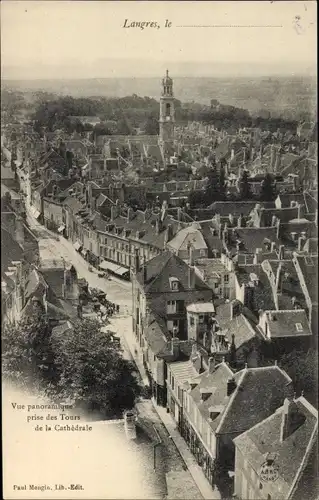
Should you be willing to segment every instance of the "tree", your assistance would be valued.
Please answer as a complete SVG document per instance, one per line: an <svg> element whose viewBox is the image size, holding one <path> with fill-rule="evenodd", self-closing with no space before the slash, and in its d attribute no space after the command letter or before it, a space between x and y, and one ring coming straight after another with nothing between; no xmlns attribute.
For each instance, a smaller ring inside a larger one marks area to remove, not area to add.
<svg viewBox="0 0 319 500"><path fill-rule="evenodd" d="M144 127L146 136L147 135L158 135L159 133L159 124L157 116L154 115L154 113L151 113L147 118L147 119Z"/></svg>
<svg viewBox="0 0 319 500"><path fill-rule="evenodd" d="M64 399L70 399L90 410L97 410L107 417L121 414L124 409L132 408L136 398L140 393L140 387L133 374L134 368L132 364L123 358L121 349L116 343L112 342L112 335L102 332L98 321L85 319L75 323L74 328L63 334L52 338L52 343L55 354L55 362L59 375L59 382L57 388L58 395Z"/></svg>
<svg viewBox="0 0 319 500"><path fill-rule="evenodd" d="M269 173L266 173L266 174L263 181L262 182L261 187L260 200L263 201L272 201L275 199L276 193L274 180L273 176Z"/></svg>
<svg viewBox="0 0 319 500"><path fill-rule="evenodd" d="M225 199L226 195L225 192L226 188L225 177L225 172L223 167L221 166L219 170L216 168L215 164L208 174L208 183L206 189L206 204L208 205L216 201Z"/></svg>
<svg viewBox="0 0 319 500"><path fill-rule="evenodd" d="M241 200L248 200L252 198L253 197L251 189L249 182L249 176L248 171L244 170L240 179L239 184L239 188L240 196Z"/></svg>
<svg viewBox="0 0 319 500"><path fill-rule="evenodd" d="M29 389L42 387L50 384L57 380L57 376L53 362L53 353L50 344L50 338L48 326L45 320L41 304L32 303L33 312L25 319L15 324L6 324L2 330L2 370L3 378L9 382L20 388L27 388Z"/></svg>
<svg viewBox="0 0 319 500"><path fill-rule="evenodd" d="M305 396L313 405L317 406L317 392L318 384L317 380L318 366L318 361L316 349L310 349L306 352L298 349L293 349L291 352L282 354L279 364L288 374L292 379L295 391L300 394L303 390Z"/></svg>

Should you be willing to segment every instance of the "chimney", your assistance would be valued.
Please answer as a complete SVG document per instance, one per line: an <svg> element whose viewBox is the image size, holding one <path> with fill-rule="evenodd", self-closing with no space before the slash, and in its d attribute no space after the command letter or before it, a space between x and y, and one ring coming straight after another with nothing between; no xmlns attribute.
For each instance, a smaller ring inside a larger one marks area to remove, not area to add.
<svg viewBox="0 0 319 500"><path fill-rule="evenodd" d="M129 223L133 218L134 213L132 208L128 208L127 215L127 223Z"/></svg>
<svg viewBox="0 0 319 500"><path fill-rule="evenodd" d="M278 259L280 260L284 260L284 245L280 245L279 247L278 254Z"/></svg>
<svg viewBox="0 0 319 500"><path fill-rule="evenodd" d="M17 242L21 245L25 244L24 243L24 225L23 220L20 216L16 217L15 226L16 229L15 234L15 238Z"/></svg>
<svg viewBox="0 0 319 500"><path fill-rule="evenodd" d="M189 248L189 266L194 266L194 258L193 251L193 247L190 243Z"/></svg>
<svg viewBox="0 0 319 500"><path fill-rule="evenodd" d="M147 281L147 268L145 263L144 261L143 268L143 282L146 283Z"/></svg>
<svg viewBox="0 0 319 500"><path fill-rule="evenodd" d="M188 288L193 290L195 287L195 271L193 266L189 266L188 269Z"/></svg>
<svg viewBox="0 0 319 500"><path fill-rule="evenodd" d="M237 228L241 228L242 226L242 217L240 214L237 220Z"/></svg>
<svg viewBox="0 0 319 500"><path fill-rule="evenodd" d="M156 231L157 236L160 232L162 228L162 224L160 220L158 218L156 221L155 231L156 229Z"/></svg>
<svg viewBox="0 0 319 500"><path fill-rule="evenodd" d="M277 222L277 218L274 214L272 217L271 227L275 227Z"/></svg>
<svg viewBox="0 0 319 500"><path fill-rule="evenodd" d="M301 218L301 212L302 206L299 202L298 207L298 213L297 217L299 221Z"/></svg>
<svg viewBox="0 0 319 500"><path fill-rule="evenodd" d="M180 341L177 337L173 337L171 340L171 353L176 359L179 355L180 349Z"/></svg>
<svg viewBox="0 0 319 500"><path fill-rule="evenodd" d="M214 372L215 370L216 364L216 360L215 356L211 356L208 361L208 371L210 374Z"/></svg>
<svg viewBox="0 0 319 500"><path fill-rule="evenodd" d="M164 248L165 248L167 244L170 240L172 236L172 227L169 223L165 231L164 240Z"/></svg>
<svg viewBox="0 0 319 500"><path fill-rule="evenodd" d="M271 242L271 247L270 250L272 254L274 252L276 247L276 243L275 242Z"/></svg>
<svg viewBox="0 0 319 500"><path fill-rule="evenodd" d="M138 272L140 269L140 262L139 251L136 247L135 251L134 262L135 272Z"/></svg>
<svg viewBox="0 0 319 500"><path fill-rule="evenodd" d="M277 229L276 234L277 238L279 238L280 228L280 219L278 218L276 223Z"/></svg>
<svg viewBox="0 0 319 500"><path fill-rule="evenodd" d="M229 159L233 160L235 156L235 154L234 149L231 149L231 158Z"/></svg>
<svg viewBox="0 0 319 500"><path fill-rule="evenodd" d="M229 396L233 393L237 386L234 378L232 378L227 381L227 396Z"/></svg>
<svg viewBox="0 0 319 500"><path fill-rule="evenodd" d="M288 398L285 398L283 406L282 418L280 432L280 442L282 442L288 437L289 417L289 412L290 402Z"/></svg>
<svg viewBox="0 0 319 500"><path fill-rule="evenodd" d="M303 242L305 242L305 240L301 235L298 239L298 250L299 252L302 251Z"/></svg>
<svg viewBox="0 0 319 500"><path fill-rule="evenodd" d="M318 211L316 208L315 213L315 217L314 221L317 227L318 227Z"/></svg>

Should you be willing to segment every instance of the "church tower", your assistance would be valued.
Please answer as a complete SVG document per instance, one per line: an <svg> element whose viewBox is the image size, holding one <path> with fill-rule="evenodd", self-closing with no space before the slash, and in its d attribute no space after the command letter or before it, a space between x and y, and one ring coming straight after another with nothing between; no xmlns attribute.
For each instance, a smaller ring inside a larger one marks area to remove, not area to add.
<svg viewBox="0 0 319 500"><path fill-rule="evenodd" d="M162 93L160 99L159 136L160 144L163 146L168 143L172 143L174 139L175 110L174 109L173 82L172 78L170 78L167 69L166 73L166 77L162 81Z"/></svg>

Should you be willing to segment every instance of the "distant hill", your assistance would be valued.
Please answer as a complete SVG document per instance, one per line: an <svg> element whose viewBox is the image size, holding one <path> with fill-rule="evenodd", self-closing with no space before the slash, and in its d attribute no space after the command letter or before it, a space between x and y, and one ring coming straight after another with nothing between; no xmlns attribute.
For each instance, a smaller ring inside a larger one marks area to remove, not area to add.
<svg viewBox="0 0 319 500"><path fill-rule="evenodd" d="M209 105L211 99L216 99L221 103L247 109L250 113L254 114L264 110L270 111L272 115L280 115L290 118L298 109L313 113L316 107L316 80L311 77L290 77L250 78L246 77L236 78L232 77L226 78L196 77L176 77L174 81L174 90L176 98L183 102L193 101ZM31 91L41 90L76 97L91 97L95 96L116 97L122 97L134 94L152 97L158 99L161 88L161 80L157 78L102 78L100 79L49 80L2 80L2 88L10 88L14 90Z"/></svg>

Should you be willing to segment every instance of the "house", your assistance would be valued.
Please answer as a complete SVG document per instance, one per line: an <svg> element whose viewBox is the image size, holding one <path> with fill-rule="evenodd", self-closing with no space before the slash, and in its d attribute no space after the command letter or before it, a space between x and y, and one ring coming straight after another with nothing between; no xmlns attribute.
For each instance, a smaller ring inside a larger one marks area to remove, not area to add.
<svg viewBox="0 0 319 500"><path fill-rule="evenodd" d="M291 310L283 310L261 311L260 313L258 327L264 337L267 341L274 339L288 338L290 343L297 337L311 336L312 334L311 330L305 310L301 309L295 309Z"/></svg>
<svg viewBox="0 0 319 500"><path fill-rule="evenodd" d="M235 492L236 498L245 500L248 498L270 500L298 500L302 498L309 500L316 500L319 494L317 477L318 457L317 441L318 437L318 411L302 396L298 398L286 398L281 406L274 413L234 439L236 451L235 466Z"/></svg>
<svg viewBox="0 0 319 500"><path fill-rule="evenodd" d="M197 301L201 301L208 302L212 300L212 291L195 273L192 257L190 259L190 266L177 256L169 251L166 251L161 254L148 261L141 268L137 263L137 271L134 275L133 282L133 331L140 340L143 333L140 329L142 321L146 314L147 309L153 311L165 320L168 331L177 336L182 340L186 338L186 309L187 305Z"/></svg>
<svg viewBox="0 0 319 500"><path fill-rule="evenodd" d="M214 466L216 462L222 465L229 470L233 470L235 461L235 450L233 439L269 416L281 405L284 398L292 395L292 383L288 375L277 366L271 366L259 368L245 368L234 374L225 361L217 365L213 356L208 363L208 369L187 381L183 386L183 410L181 426L181 433L209 481L213 484L215 480L214 475Z"/></svg>
<svg viewBox="0 0 319 500"><path fill-rule="evenodd" d="M260 350L261 340L261 336L256 328L257 324L257 320L253 313L238 300L232 300L216 307L216 314L215 316L216 324L211 352L216 356L223 356L229 363L232 368L238 369L242 368L246 365L250 368L258 367L261 360Z"/></svg>
<svg viewBox="0 0 319 500"><path fill-rule="evenodd" d="M201 227L199 223L193 222L192 224L178 231L176 235L167 243L167 249L179 256L181 259L186 260L189 258L189 245L192 245L193 249L193 255L194 259L203 258L208 257L208 248L204 238L201 232Z"/></svg>
<svg viewBox="0 0 319 500"><path fill-rule="evenodd" d="M223 253L220 258L201 259L197 259L195 263L195 271L208 286L212 289L215 298L222 299L231 299L235 298L235 285L234 262Z"/></svg>
<svg viewBox="0 0 319 500"><path fill-rule="evenodd" d="M272 285L271 284L261 264L253 264L241 265L236 269L235 274L236 299L241 302L253 312L257 315L260 309L267 310L271 310L276 309Z"/></svg>
<svg viewBox="0 0 319 500"><path fill-rule="evenodd" d="M309 322L314 336L317 336L318 332L318 254L316 255L299 254L294 251L293 257L293 261L305 299L307 305Z"/></svg>

